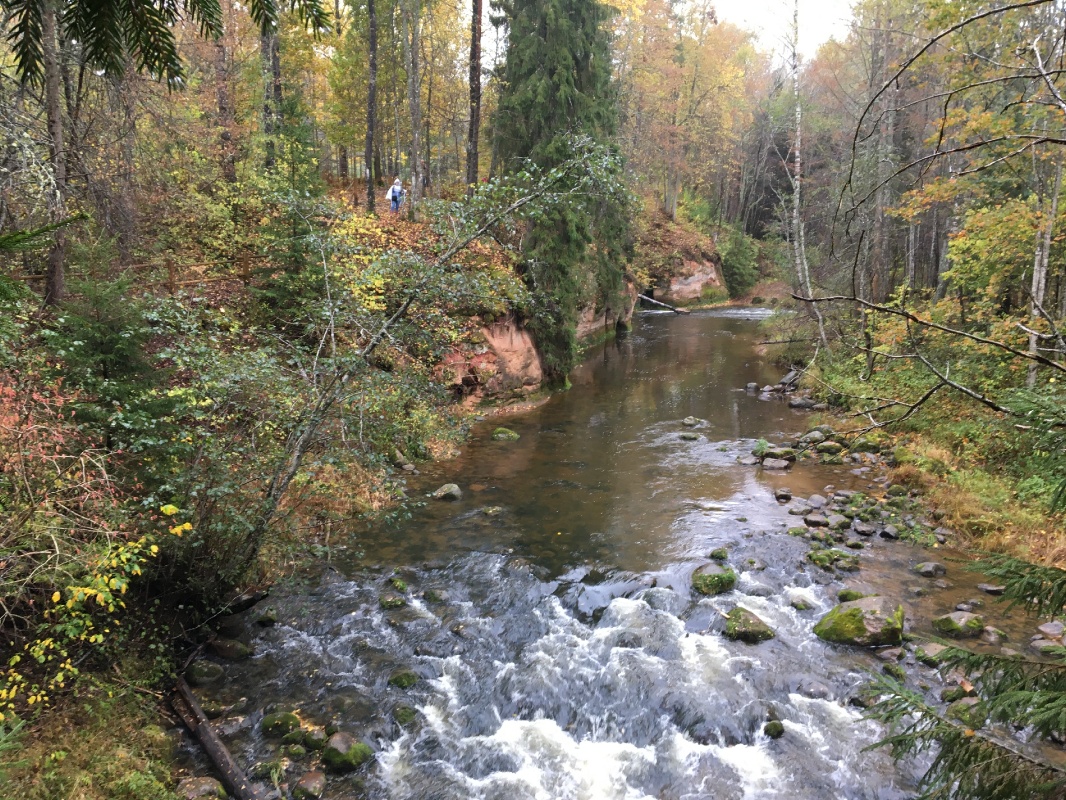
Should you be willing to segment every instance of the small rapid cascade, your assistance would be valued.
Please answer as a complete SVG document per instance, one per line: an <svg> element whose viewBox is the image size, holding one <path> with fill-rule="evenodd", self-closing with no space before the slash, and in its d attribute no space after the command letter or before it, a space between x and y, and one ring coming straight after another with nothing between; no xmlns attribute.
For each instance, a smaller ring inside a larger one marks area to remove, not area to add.
<svg viewBox="0 0 1066 800"><path fill-rule="evenodd" d="M777 474L737 463L762 438L780 442L809 424L803 413L738 390L751 380L763 386L780 376L761 359L750 313L645 316L633 337L604 346L573 374L574 389L507 423L520 437L496 442L488 420L455 460L428 465L405 486L411 497L426 496L444 482L460 485L463 496L452 503L427 499L404 524L354 532L311 584L277 587L265 606L236 618L234 635L254 647L252 658L226 664L224 681L199 689L219 717L216 726L238 760L279 797L319 761L312 748L263 733L264 714L295 710L306 730L347 732L372 748L374 759L353 772L329 775L324 798L418 800L633 800L890 799L912 797L923 763L895 764L885 750L865 750L885 733L862 716L863 686L885 665L868 649L825 644L812 633L815 622L835 605L840 588L880 594L904 605L910 625L928 629L930 619L972 595L977 578L954 566L938 587L913 571L930 553L910 544L867 537L858 573L819 568L808 560L810 542L787 531L800 520L773 493L786 485L797 499L842 489L872 490L884 469L808 464ZM768 625L774 637L753 645L725 637L726 614L744 608ZM733 590L707 597L693 590L693 573L719 561L737 574ZM899 650L911 680L939 692L937 672ZM780 737L767 735L768 722L780 722ZM992 620L1018 639L1011 621Z"/></svg>

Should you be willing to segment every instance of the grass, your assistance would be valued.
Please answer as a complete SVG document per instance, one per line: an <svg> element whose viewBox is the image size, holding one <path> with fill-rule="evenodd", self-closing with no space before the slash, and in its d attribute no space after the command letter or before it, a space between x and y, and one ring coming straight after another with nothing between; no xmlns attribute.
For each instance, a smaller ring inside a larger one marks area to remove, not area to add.
<svg viewBox="0 0 1066 800"><path fill-rule="evenodd" d="M162 728L157 699L125 684L97 679L82 679L74 691L22 729L15 748L4 748L0 736L0 797L28 800L178 800L173 788L175 781L170 769L175 739Z"/></svg>

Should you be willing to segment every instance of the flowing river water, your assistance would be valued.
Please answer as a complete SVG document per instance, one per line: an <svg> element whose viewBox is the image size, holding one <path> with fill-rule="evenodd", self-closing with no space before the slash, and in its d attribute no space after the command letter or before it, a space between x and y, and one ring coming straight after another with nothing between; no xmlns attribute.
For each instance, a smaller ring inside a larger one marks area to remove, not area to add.
<svg viewBox="0 0 1066 800"><path fill-rule="evenodd" d="M781 374L758 354L757 311L725 310L681 316L648 314L638 318L633 335L599 347L572 377L573 389L504 423L522 436L516 441L493 441L491 420L477 426L461 455L407 479L412 497L453 481L464 490L459 502L428 501L402 524L359 532L312 584L276 590L268 602L278 624L259 628L256 608L238 620L238 634L255 647L253 658L227 664L224 684L205 693L208 701L229 709L216 724L239 762L290 785L315 762L260 734L263 711L295 710L308 726L335 725L371 745L376 758L358 773L329 778L324 797L440 800L771 798L899 798L912 796L922 763L895 765L885 752L864 750L884 733L849 702L880 663L870 651L824 644L811 631L842 586L881 593L904 604L911 630L928 630L930 619L976 593L978 579L942 553L873 537L861 553L861 571L841 577L806 562L808 543L785 532L796 520L772 493L785 485L799 498L834 487L874 491L885 469L801 464L777 474L736 463L758 438L781 441L807 429L807 414L743 391L746 382L775 383ZM713 598L693 594L690 575L722 546L740 577L735 590ZM775 639L754 646L724 638L722 615L738 604L756 613L776 631ZM948 580L934 586L911 569L934 554L949 565ZM1033 623L985 612L1014 639L1026 636ZM404 608L382 609L393 577L403 580ZM909 659L908 674L937 692L937 674ZM686 416L701 418L696 442L680 438ZM414 672L418 682L402 689L388 680L402 669ZM762 732L769 718L783 722L785 735L772 740Z"/></svg>

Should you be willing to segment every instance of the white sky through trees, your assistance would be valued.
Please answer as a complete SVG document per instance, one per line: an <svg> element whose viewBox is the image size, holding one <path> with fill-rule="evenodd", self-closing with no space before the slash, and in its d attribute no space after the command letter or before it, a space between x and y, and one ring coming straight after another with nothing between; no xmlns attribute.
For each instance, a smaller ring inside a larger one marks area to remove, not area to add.
<svg viewBox="0 0 1066 800"><path fill-rule="evenodd" d="M759 49L769 52L782 52L792 24L793 5L791 0L714 0L719 19L757 33ZM852 0L800 0L800 51L806 59L813 57L820 45L832 37L842 40L845 36L852 16L851 9Z"/></svg>

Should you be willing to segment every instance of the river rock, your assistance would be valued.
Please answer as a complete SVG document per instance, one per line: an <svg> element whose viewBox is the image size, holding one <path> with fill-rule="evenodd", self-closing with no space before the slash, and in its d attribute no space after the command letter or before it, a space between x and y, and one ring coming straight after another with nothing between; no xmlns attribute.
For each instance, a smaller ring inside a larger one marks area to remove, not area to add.
<svg viewBox="0 0 1066 800"><path fill-rule="evenodd" d="M833 441L824 441L815 446L815 451L818 453L824 455L838 455L844 450L843 445Z"/></svg>
<svg viewBox="0 0 1066 800"><path fill-rule="evenodd" d="M1063 622L1055 620L1037 626L1037 630L1046 638L1051 639L1062 638L1064 627Z"/></svg>
<svg viewBox="0 0 1066 800"><path fill-rule="evenodd" d="M346 772L356 769L372 757L373 752L369 746L356 740L352 735L343 732L339 732L332 735L327 742L322 754L322 760L328 770L335 772Z"/></svg>
<svg viewBox="0 0 1066 800"><path fill-rule="evenodd" d="M1000 645L1006 638L1005 633L1001 630L992 626L986 626L983 630L980 636L982 642L992 645Z"/></svg>
<svg viewBox="0 0 1066 800"><path fill-rule="evenodd" d="M984 619L979 615L960 611L956 611L933 619L932 624L935 631L952 638L970 638L979 636L984 629Z"/></svg>
<svg viewBox="0 0 1066 800"><path fill-rule="evenodd" d="M769 470L786 470L790 467L790 462L786 460L773 458L765 458L762 462L762 468Z"/></svg>
<svg viewBox="0 0 1066 800"><path fill-rule="evenodd" d="M459 486L453 483L449 483L441 486L436 491L431 494L434 499L450 501L456 501L462 499L462 492Z"/></svg>
<svg viewBox="0 0 1066 800"><path fill-rule="evenodd" d="M895 526L890 524L885 526L880 533L880 537L889 540L897 540L900 538L898 528Z"/></svg>
<svg viewBox="0 0 1066 800"><path fill-rule="evenodd" d="M805 516L815 511L810 506L805 504L798 505L788 508L788 514L795 516Z"/></svg>
<svg viewBox="0 0 1066 800"><path fill-rule="evenodd" d="M219 781L210 777L189 777L181 780L177 788L178 796L187 800L198 800L198 798L225 798L227 794Z"/></svg>
<svg viewBox="0 0 1066 800"><path fill-rule="evenodd" d="M253 655L253 649L248 645L233 639L217 638L212 640L208 644L212 651L219 657L228 660L241 660L249 658Z"/></svg>
<svg viewBox="0 0 1066 800"><path fill-rule="evenodd" d="M851 524L851 520L847 517L840 514L830 514L827 519L827 524L830 529L836 531L840 531L848 529Z"/></svg>
<svg viewBox="0 0 1066 800"><path fill-rule="evenodd" d="M774 490L774 498L779 502L789 502L792 498L792 493L790 489L786 487L780 487Z"/></svg>
<svg viewBox="0 0 1066 800"><path fill-rule="evenodd" d="M799 440L800 443L806 445L816 445L825 441L827 436L821 431L816 429L810 431L802 436Z"/></svg>
<svg viewBox="0 0 1066 800"><path fill-rule="evenodd" d="M737 461L741 466L754 466L758 465L762 462L758 457L748 454L738 456Z"/></svg>
<svg viewBox="0 0 1066 800"><path fill-rule="evenodd" d="M280 738L300 728L300 721L296 714L289 712L277 712L264 716L260 724L260 728L264 736L271 737Z"/></svg>
<svg viewBox="0 0 1066 800"><path fill-rule="evenodd" d="M915 657L921 663L935 667L939 665L941 654L948 649L946 646L936 643L924 643L915 648Z"/></svg>
<svg viewBox="0 0 1066 800"><path fill-rule="evenodd" d="M824 515L815 513L813 514L808 514L804 519L805 524L810 527L824 527L828 525L828 520Z"/></svg>
<svg viewBox="0 0 1066 800"><path fill-rule="evenodd" d="M225 675L225 670L221 665L204 659L199 659L192 662L186 670L185 675L186 679L191 686L198 687L208 687L221 682Z"/></svg>
<svg viewBox="0 0 1066 800"><path fill-rule="evenodd" d="M852 528L857 535L868 537L873 535L876 531L876 527L871 523L859 520L855 520L852 524Z"/></svg>
<svg viewBox="0 0 1066 800"><path fill-rule="evenodd" d="M781 738L785 732L785 728L782 722L778 720L770 720L764 725L763 732L768 738L775 739Z"/></svg>
<svg viewBox="0 0 1066 800"><path fill-rule="evenodd" d="M918 564L914 567L914 571L918 574L924 577L934 578L944 576L947 570L946 566L937 562L923 562Z"/></svg>
<svg viewBox="0 0 1066 800"><path fill-rule="evenodd" d="M680 433L680 439L687 441L696 441L701 438L699 434L691 431L687 431Z"/></svg>
<svg viewBox="0 0 1066 800"><path fill-rule="evenodd" d="M692 585L694 590L703 595L715 595L724 593L733 589L737 579L736 573L731 568L712 563L699 568L692 578Z"/></svg>
<svg viewBox="0 0 1066 800"><path fill-rule="evenodd" d="M825 497L819 494L812 494L807 500L807 504L814 509L820 509L825 507L828 501Z"/></svg>
<svg viewBox="0 0 1066 800"><path fill-rule="evenodd" d="M808 410L812 409L816 403L808 397L791 397L788 402L788 406L795 409Z"/></svg>
<svg viewBox="0 0 1066 800"><path fill-rule="evenodd" d="M794 448L786 447L770 447L762 453L764 459L776 459L790 461L794 461L796 457Z"/></svg>
<svg viewBox="0 0 1066 800"><path fill-rule="evenodd" d="M505 427L497 427L492 434L492 439L498 441L515 441L521 438L519 433Z"/></svg>
<svg viewBox="0 0 1066 800"><path fill-rule="evenodd" d="M993 596L1002 595L1006 587L1002 585L996 585L985 583L979 583L976 588L981 591Z"/></svg>
<svg viewBox="0 0 1066 800"><path fill-rule="evenodd" d="M759 387L756 382L750 382L746 384L745 389L747 392L751 392L753 393L757 391Z"/></svg>
<svg viewBox="0 0 1066 800"><path fill-rule="evenodd" d="M697 426L701 424L702 420L693 416L688 416L682 420L681 424L687 427L693 427Z"/></svg>
<svg viewBox="0 0 1066 800"><path fill-rule="evenodd" d="M751 611L737 606L727 614L725 636L733 641L740 641L750 644L755 644L773 638L775 634L765 622Z"/></svg>
<svg viewBox="0 0 1066 800"><path fill-rule="evenodd" d="M326 777L323 772L316 770L304 774L297 782L292 791L292 797L296 800L318 800L323 796L326 786Z"/></svg>
<svg viewBox="0 0 1066 800"><path fill-rule="evenodd" d="M1030 642L1030 647L1037 652L1043 654L1047 654L1054 649L1063 647L1062 643L1058 641L1045 639L1041 637L1038 637Z"/></svg>
<svg viewBox="0 0 1066 800"><path fill-rule="evenodd" d="M839 604L828 612L814 627L814 634L828 642L874 647L901 644L905 618L902 606L891 602L884 597L873 596Z"/></svg>

